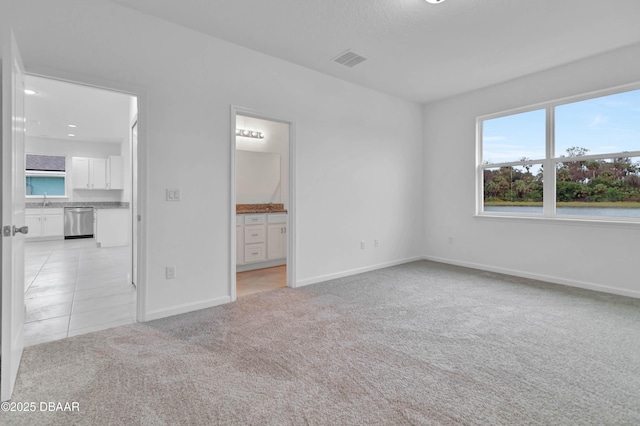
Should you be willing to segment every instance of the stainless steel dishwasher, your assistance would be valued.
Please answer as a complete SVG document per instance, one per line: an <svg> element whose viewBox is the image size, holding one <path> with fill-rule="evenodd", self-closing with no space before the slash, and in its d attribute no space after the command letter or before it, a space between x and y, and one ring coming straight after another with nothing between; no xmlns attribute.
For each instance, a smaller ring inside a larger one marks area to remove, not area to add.
<svg viewBox="0 0 640 426"><path fill-rule="evenodd" d="M94 231L94 207L64 207L64 233L65 239L80 238L92 238Z"/></svg>

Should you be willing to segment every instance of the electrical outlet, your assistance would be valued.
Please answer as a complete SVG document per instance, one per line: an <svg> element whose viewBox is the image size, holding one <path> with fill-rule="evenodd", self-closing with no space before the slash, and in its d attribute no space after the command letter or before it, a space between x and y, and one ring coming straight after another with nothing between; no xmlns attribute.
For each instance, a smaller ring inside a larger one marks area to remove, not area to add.
<svg viewBox="0 0 640 426"><path fill-rule="evenodd" d="M360 244L360 247L363 251L365 248L365 242L363 239Z"/></svg>
<svg viewBox="0 0 640 426"><path fill-rule="evenodd" d="M166 266L165 272L166 274L166 279L175 279L176 277L176 267L174 266Z"/></svg>
<svg viewBox="0 0 640 426"><path fill-rule="evenodd" d="M376 248L379 247L379 240L377 239L374 240L374 245Z"/></svg>

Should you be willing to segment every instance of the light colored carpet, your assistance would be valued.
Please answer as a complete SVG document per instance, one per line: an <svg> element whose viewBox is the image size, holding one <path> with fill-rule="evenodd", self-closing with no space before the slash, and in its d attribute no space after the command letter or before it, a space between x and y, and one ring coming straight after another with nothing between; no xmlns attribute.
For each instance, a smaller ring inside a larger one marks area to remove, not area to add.
<svg viewBox="0 0 640 426"><path fill-rule="evenodd" d="M298 289L280 289L244 297L236 303L142 324L132 325L26 348L13 402L79 402L80 413L0 413L1 424L189 424L317 425L354 424L447 424L640 425L640 300L581 290L434 263L421 261Z"/></svg>

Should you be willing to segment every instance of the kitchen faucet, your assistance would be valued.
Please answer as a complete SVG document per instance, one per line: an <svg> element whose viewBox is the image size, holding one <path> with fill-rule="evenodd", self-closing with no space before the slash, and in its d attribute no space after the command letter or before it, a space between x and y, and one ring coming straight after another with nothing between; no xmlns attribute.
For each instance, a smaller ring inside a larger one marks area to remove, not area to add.
<svg viewBox="0 0 640 426"><path fill-rule="evenodd" d="M47 194L45 191L44 194L43 207L46 207L48 204L47 198Z"/></svg>

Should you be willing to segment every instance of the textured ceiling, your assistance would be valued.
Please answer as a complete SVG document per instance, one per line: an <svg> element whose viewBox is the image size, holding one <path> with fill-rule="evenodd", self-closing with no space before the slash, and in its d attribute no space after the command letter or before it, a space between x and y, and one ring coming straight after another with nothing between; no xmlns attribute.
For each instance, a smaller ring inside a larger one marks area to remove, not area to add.
<svg viewBox="0 0 640 426"><path fill-rule="evenodd" d="M165 20L358 84L414 101L424 103L508 80L624 46L640 42L640 0L451 0L435 5L422 0L182 0L178 1L138 0L109 0L116 3ZM332 62L332 58L350 48L369 59L351 69Z"/></svg>

